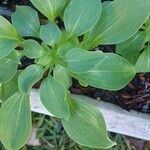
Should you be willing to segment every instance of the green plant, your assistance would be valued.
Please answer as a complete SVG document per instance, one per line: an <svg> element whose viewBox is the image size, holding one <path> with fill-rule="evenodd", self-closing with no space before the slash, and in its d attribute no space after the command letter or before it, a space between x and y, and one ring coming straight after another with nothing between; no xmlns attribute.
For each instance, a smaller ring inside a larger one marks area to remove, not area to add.
<svg viewBox="0 0 150 150"><path fill-rule="evenodd" d="M17 150L25 144L30 135L32 126L31 119L31 114L29 98L30 90L35 83L42 79L42 82L39 90L42 103L54 116L61 119L64 127L69 136L73 138L78 143L84 146L95 148L108 148L116 144L108 138L106 127L102 114L92 105L87 103L82 96L74 96L70 94L69 89L72 83L71 77L75 78L84 86L90 85L94 87L101 88L108 90L119 90L129 83L133 78L137 72L150 72L149 53L150 51L149 44L145 45L149 40L149 31L150 0L118 0L108 3L102 3L98 0L45 0L44 2L40 0L31 0L32 4L48 19L47 23L41 25L36 11L28 6L18 6L15 13L12 16L12 25L0 15L0 69L1 99L2 105L0 109L0 140L8 150ZM103 53L101 50L97 51L96 46L105 44L117 44L117 54L113 53ZM17 70L18 64L20 64L20 59L24 56L34 60L34 64L29 66L24 70ZM65 27L59 28L56 23L58 16L63 19ZM129 58L131 54L139 56L135 66L135 60L137 57L133 56L134 61ZM143 47L145 48L141 56L138 55ZM129 50L127 55L124 49ZM142 28L142 32L138 30ZM134 37L139 37L138 40ZM43 80L43 75L46 76Z"/></svg>

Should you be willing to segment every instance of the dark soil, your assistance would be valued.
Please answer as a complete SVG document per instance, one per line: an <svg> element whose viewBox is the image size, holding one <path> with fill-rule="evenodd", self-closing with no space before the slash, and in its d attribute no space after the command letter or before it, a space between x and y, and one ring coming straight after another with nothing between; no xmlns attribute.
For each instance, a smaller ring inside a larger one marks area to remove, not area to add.
<svg viewBox="0 0 150 150"><path fill-rule="evenodd" d="M100 100L112 103L117 105L127 110L131 110L131 109L146 113L150 113L150 73L146 73L148 74L137 74L135 78L124 88L121 90L114 92L109 91L95 88L88 86L87 88L83 87L80 85L78 83L74 78L73 81L73 85L70 89L72 93L76 94L80 94L84 95L89 96L96 99L100 101ZM6 6L10 8L11 8L12 11L15 7L15 4L26 4L30 1L26 0L5 0L8 2L6 3L5 4L4 0L2 4L2 0L0 0L0 6ZM23 65L19 66L19 69L23 69L30 65L34 63L34 60L31 60L25 57L24 56L21 60L22 64ZM113 46L99 46L99 49L105 52L115 52L115 45L111 45ZM40 85L40 83L37 83L35 86L37 89Z"/></svg>
<svg viewBox="0 0 150 150"><path fill-rule="evenodd" d="M140 74L136 75L136 76L131 83L129 83L126 87L121 90L115 92L99 89L88 86L87 88L80 86L76 80L74 80L73 85L71 89L71 92L75 94L80 94L88 96L96 99L100 101L102 100L103 101L109 102L117 105L129 111L131 109L146 113L150 113L150 73L146 74Z"/></svg>

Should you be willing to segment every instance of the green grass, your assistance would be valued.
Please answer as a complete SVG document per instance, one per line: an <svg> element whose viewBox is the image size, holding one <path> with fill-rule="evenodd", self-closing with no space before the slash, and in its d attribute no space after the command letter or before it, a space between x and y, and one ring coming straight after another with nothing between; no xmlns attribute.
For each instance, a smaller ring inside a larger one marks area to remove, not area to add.
<svg viewBox="0 0 150 150"><path fill-rule="evenodd" d="M60 121L61 120L55 119L55 118L39 114L34 113L33 115L34 125L35 123L38 129L37 134L37 135L41 142L42 142L42 146L40 147L28 147L27 150L93 150L95 149L90 149L79 145L69 138L65 131L64 130ZM111 150L132 150L133 148L133 146L129 144L129 142L127 138L125 136L117 134L110 133L110 137L112 140L117 142L117 146L110 149Z"/></svg>
<svg viewBox="0 0 150 150"><path fill-rule="evenodd" d="M95 149L90 149L79 145L69 138L65 131L64 130L60 121L61 120L56 119L52 117L47 116L40 114L33 113L33 124L38 128L37 132L37 136L40 140L42 145L38 147L30 146L26 146L21 150L95 150ZM117 142L117 146L114 147L108 150L134 150L134 148L133 146L129 144L129 141L125 136L117 134L110 133L110 137L112 140ZM147 143L145 150L150 150L150 144ZM4 149L0 143L0 150L4 150ZM101 149L97 149L96 150L100 150Z"/></svg>

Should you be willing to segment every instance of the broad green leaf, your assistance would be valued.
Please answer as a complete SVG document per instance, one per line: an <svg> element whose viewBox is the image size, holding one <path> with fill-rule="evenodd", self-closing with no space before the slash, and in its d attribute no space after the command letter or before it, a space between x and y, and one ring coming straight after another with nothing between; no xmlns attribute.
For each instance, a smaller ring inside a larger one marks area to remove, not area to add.
<svg viewBox="0 0 150 150"><path fill-rule="evenodd" d="M20 72L19 70L14 77L13 76L13 80L12 78L11 80L7 82L2 84L1 87L1 89L0 98L2 102L6 101L7 99L13 95L19 90L18 87L18 76Z"/></svg>
<svg viewBox="0 0 150 150"><path fill-rule="evenodd" d="M52 46L57 42L59 42L61 35L61 33L58 27L55 23L49 21L48 24L44 25L41 26L40 35L41 39L47 44L51 46Z"/></svg>
<svg viewBox="0 0 150 150"><path fill-rule="evenodd" d="M60 15L61 15L61 13L63 9L66 4L67 0L44 0L44 2L41 0L30 0L35 7L50 20L53 21Z"/></svg>
<svg viewBox="0 0 150 150"><path fill-rule="evenodd" d="M0 17L0 59L4 58L5 57L11 53L17 45L18 44L20 39L19 38L15 29L6 19L1 16Z"/></svg>
<svg viewBox="0 0 150 150"><path fill-rule="evenodd" d="M144 72L150 72L150 47L146 48L140 56L136 63L136 65L135 65L137 73Z"/></svg>
<svg viewBox="0 0 150 150"><path fill-rule="evenodd" d="M143 34L143 32L137 32L134 36L127 40L122 43L118 44L116 47L116 52L122 56L126 59L133 64L135 64L140 54L140 52L144 46L145 42L145 38Z"/></svg>
<svg viewBox="0 0 150 150"><path fill-rule="evenodd" d="M0 83L2 83L7 82L13 78L16 73L18 65L17 63L10 59L9 59L3 58L5 59L1 59L0 62Z"/></svg>
<svg viewBox="0 0 150 150"><path fill-rule="evenodd" d="M27 56L27 57L32 59L33 58L38 58L42 56L44 52L42 51L44 51L40 44L34 40L25 40L22 44L25 56Z"/></svg>
<svg viewBox="0 0 150 150"><path fill-rule="evenodd" d="M21 96L21 94L17 93L11 97L4 103L3 103L1 108L0 109L0 118L1 122L0 127L0 140L7 150L18 150L23 146L24 146L29 138L31 131L32 127L31 118L31 113L30 108L29 97L27 96Z"/></svg>
<svg viewBox="0 0 150 150"><path fill-rule="evenodd" d="M5 19L5 18L0 15L0 40L4 40L5 38L5 42L7 40L13 40L17 41L15 40L19 41L19 39L17 38L19 38L15 29L11 24L10 22Z"/></svg>
<svg viewBox="0 0 150 150"><path fill-rule="evenodd" d="M67 69L60 65L56 65L53 71L54 78L62 84L68 89L72 84L72 81L70 75L69 77L69 73Z"/></svg>
<svg viewBox="0 0 150 150"><path fill-rule="evenodd" d="M49 65L53 62L53 59L51 54L46 53L41 57L39 58L37 64L44 66Z"/></svg>
<svg viewBox="0 0 150 150"><path fill-rule="evenodd" d="M106 126L102 113L95 107L89 104L85 101L85 98L78 96L77 96L70 99L70 105L71 115L72 117L67 121L63 119L62 120L63 125L65 129L65 130L72 139L76 142L84 146L90 147L93 148L100 148L104 149L109 148L115 145L115 143L113 142L108 138Z"/></svg>
<svg viewBox="0 0 150 150"><path fill-rule="evenodd" d="M11 40L7 39L0 39L0 59L1 59L9 55L14 49L17 45L19 43L17 41L13 40L9 39Z"/></svg>
<svg viewBox="0 0 150 150"><path fill-rule="evenodd" d="M23 36L28 36L39 37L40 24L37 12L35 10L28 6L17 6L16 10L12 15L12 22L15 27L19 33Z"/></svg>
<svg viewBox="0 0 150 150"><path fill-rule="evenodd" d="M103 9L101 16L98 22L94 28L90 31L86 37L85 42L85 47L89 49L101 44L117 44L122 42L128 39L136 33L142 26L149 16L150 14L150 1L148 0L140 1L142 0L116 0L112 2L109 5Z"/></svg>
<svg viewBox="0 0 150 150"><path fill-rule="evenodd" d="M66 68L73 72L85 72L96 67L99 63L101 60L105 58L105 56L102 52L98 51L93 52L84 50L85 49L76 48L74 48L72 49L66 53L65 58L64 57L66 64Z"/></svg>
<svg viewBox="0 0 150 150"><path fill-rule="evenodd" d="M39 81L42 77L44 73L43 67L39 65L31 65L21 72L18 78L18 81L19 89L22 95L28 95L30 91L30 90L35 83Z"/></svg>
<svg viewBox="0 0 150 150"><path fill-rule="evenodd" d="M64 15L64 21L67 32L71 33L70 34L70 36L74 35L79 36L91 30L97 22L100 17L101 11L101 1L99 0L72 0L66 9Z"/></svg>
<svg viewBox="0 0 150 150"><path fill-rule="evenodd" d="M131 64L126 60L120 56L109 52L103 60L102 59L98 66L91 70L81 74L78 74L75 78L82 81L84 83L86 83L91 86L108 90L117 90L121 89L125 86L132 80L135 75L135 71L136 73L134 66Z"/></svg>
<svg viewBox="0 0 150 150"><path fill-rule="evenodd" d="M68 120L70 117L70 115L68 103L66 99L66 92L67 92L64 86L59 82L51 76L50 76L42 82L40 89L40 95L41 101L47 110L55 116L59 118L63 118Z"/></svg>

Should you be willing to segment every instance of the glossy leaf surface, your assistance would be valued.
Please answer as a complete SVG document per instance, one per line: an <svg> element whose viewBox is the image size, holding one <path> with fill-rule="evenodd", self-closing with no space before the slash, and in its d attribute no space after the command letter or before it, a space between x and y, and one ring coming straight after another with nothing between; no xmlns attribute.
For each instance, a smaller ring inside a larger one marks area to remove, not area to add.
<svg viewBox="0 0 150 150"><path fill-rule="evenodd" d="M30 0L35 7L50 20L53 21L54 21L57 16L61 15L61 13L63 9L66 4L67 0L44 0L44 2L41 0Z"/></svg>
<svg viewBox="0 0 150 150"><path fill-rule="evenodd" d="M54 78L62 84L68 89L72 84L72 81L70 76L69 75L69 71L67 69L60 65L56 65L53 71Z"/></svg>
<svg viewBox="0 0 150 150"><path fill-rule="evenodd" d="M39 34L40 24L37 12L35 10L28 6L17 6L16 10L12 15L12 22L15 27L20 34L20 35L24 36L28 36L39 37Z"/></svg>
<svg viewBox="0 0 150 150"><path fill-rule="evenodd" d="M98 66L93 69L82 74L78 74L76 78L87 84L91 86L108 90L118 90L122 88L128 84L133 78L135 75L135 70L134 66L127 61L123 58L117 55L112 53L108 53L107 55L106 53L106 58L101 61Z"/></svg>
<svg viewBox="0 0 150 150"><path fill-rule="evenodd" d="M10 22L7 21L4 17L0 16L0 59L1 59L5 57L11 53L17 45L19 42L19 36L18 36L16 31L14 27L12 26Z"/></svg>
<svg viewBox="0 0 150 150"><path fill-rule="evenodd" d="M91 69L92 69L98 65L100 61L104 59L105 57L105 55L101 52L100 51L94 52L90 52L83 49L77 48L73 48L75 49L72 49L66 53L65 58L66 66L70 71L75 72L85 72Z"/></svg>
<svg viewBox="0 0 150 150"><path fill-rule="evenodd" d="M14 60L3 58L5 59L1 59L0 62L0 83L2 83L7 82L13 78L17 70L18 64L13 61Z"/></svg>
<svg viewBox="0 0 150 150"><path fill-rule="evenodd" d="M42 56L43 54L43 49L39 43L34 40L25 40L22 45L23 47L23 51L26 57L27 56L29 58L38 58Z"/></svg>
<svg viewBox="0 0 150 150"><path fill-rule="evenodd" d="M57 42L59 42L61 34L61 33L58 27L55 23L51 22L47 23L49 24L43 25L41 26L40 35L41 39L47 44L51 46L52 46Z"/></svg>
<svg viewBox="0 0 150 150"><path fill-rule="evenodd" d="M136 70L138 73L141 72L150 72L150 48L148 48L150 47L146 48L140 56L138 60L137 61L135 67L136 65Z"/></svg>
<svg viewBox="0 0 150 150"><path fill-rule="evenodd" d="M18 36L16 31L14 27L12 26L10 22L5 19L4 17L0 16L0 40L5 39L11 40L9 39L14 40L18 40Z"/></svg>
<svg viewBox="0 0 150 150"><path fill-rule="evenodd" d="M133 64L135 64L140 54L140 52L144 46L145 42L145 40L144 36L142 32L137 32L133 37L122 43L118 44L116 48L116 52L122 56L126 59Z"/></svg>
<svg viewBox="0 0 150 150"><path fill-rule="evenodd" d="M7 56L13 51L16 46L17 46L18 42L14 40L3 39L1 40L0 38L0 59L1 59Z"/></svg>
<svg viewBox="0 0 150 150"><path fill-rule="evenodd" d="M2 102L4 102L10 97L16 93L17 93L19 89L18 88L18 76L20 72L21 71L18 71L15 76L11 80L7 82L2 84L1 87L0 98Z"/></svg>
<svg viewBox="0 0 150 150"><path fill-rule="evenodd" d="M32 86L42 78L44 71L42 67L43 66L35 65L31 65L21 72L18 78L18 81L19 89L22 95L28 95Z"/></svg>
<svg viewBox="0 0 150 150"><path fill-rule="evenodd" d="M108 137L105 123L102 113L93 106L85 102L85 101L86 100L79 96L75 96L77 97L73 97L73 99L70 99L71 117L69 121L63 120L62 120L64 128L68 134L73 140L82 145L85 146L93 148L109 148L115 145Z"/></svg>
<svg viewBox="0 0 150 150"><path fill-rule="evenodd" d="M67 92L64 86L59 82L51 76L50 76L42 82L40 89L40 95L41 101L47 110L55 116L59 118L69 119L70 117L70 115L68 103L66 99L66 92Z"/></svg>
<svg viewBox="0 0 150 150"><path fill-rule="evenodd" d="M103 9L101 16L97 24L86 37L85 42L86 40L86 45L88 48L92 48L98 46L96 45L105 44L117 44L122 42L128 39L138 31L142 26L143 25L150 14L150 1L148 0L140 1L142 0L115 0Z"/></svg>
<svg viewBox="0 0 150 150"><path fill-rule="evenodd" d="M101 11L101 1L99 0L72 0L66 9L64 15L64 21L67 32L69 32L71 37L73 35L79 36L85 33L94 27L94 26L97 22L100 17Z"/></svg>

